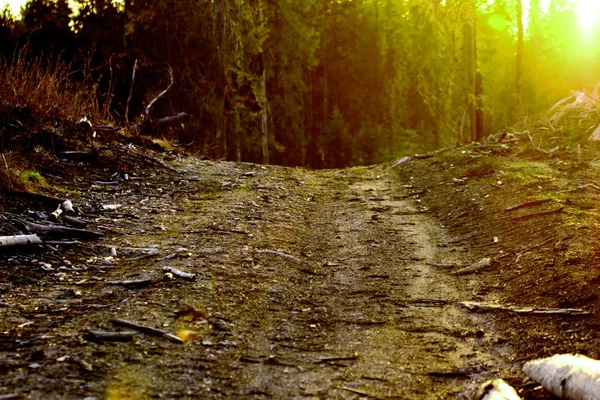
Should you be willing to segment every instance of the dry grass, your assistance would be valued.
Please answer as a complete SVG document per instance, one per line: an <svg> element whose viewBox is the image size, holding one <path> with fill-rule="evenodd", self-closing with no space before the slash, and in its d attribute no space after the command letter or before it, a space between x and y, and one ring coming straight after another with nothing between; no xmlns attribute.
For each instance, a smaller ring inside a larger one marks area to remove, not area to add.
<svg viewBox="0 0 600 400"><path fill-rule="evenodd" d="M76 120L85 115L91 120L99 122L107 119L108 115L107 110L101 110L97 102L96 85L72 82L69 77L69 65L61 61L47 61L40 59L29 61L23 56L19 56L10 66L3 61L0 65L0 79L3 83L0 87L0 99L2 99L2 108L13 106L24 106L28 107L33 117L39 122L52 118L55 122L69 119Z"/></svg>
<svg viewBox="0 0 600 400"><path fill-rule="evenodd" d="M95 124L111 123L108 109L100 107L97 100L97 85L89 82L73 82L70 78L70 66L64 62L39 59L27 60L23 51L12 64L0 60L0 138L0 190L26 190L37 184L31 180L35 175L35 165L49 159L52 152L81 147L89 139L76 122L85 116Z"/></svg>

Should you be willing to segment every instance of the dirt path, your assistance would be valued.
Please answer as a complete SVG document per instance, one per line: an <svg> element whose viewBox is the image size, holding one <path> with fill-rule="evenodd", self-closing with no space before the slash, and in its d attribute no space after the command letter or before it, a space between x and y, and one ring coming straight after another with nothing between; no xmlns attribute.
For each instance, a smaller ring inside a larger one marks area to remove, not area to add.
<svg viewBox="0 0 600 400"><path fill-rule="evenodd" d="M382 167L316 172L292 169L181 159L173 162L178 172L169 179L155 177L138 186L122 188L107 197L122 206L119 212L135 214L140 220L103 219L102 224L122 234L104 241L93 261L76 249L70 253L72 264L84 263L91 268L61 278L48 276L43 305L52 310L40 318L20 311L40 308L39 288L31 287L21 290L20 309L2 308L7 338L17 331L14 325L33 320L33 328L19 328L19 339L29 341L27 345L16 343L0 352L0 358L11 361L0 381L1 394L21 391L27 398L229 398L351 398L454 399L471 391L478 383L506 372L511 367L502 362L511 351L501 345L489 321L463 310L458 303L479 298L468 279L455 277L427 263L470 263L476 261L435 223L418 203L406 198L406 189ZM142 334L129 343L94 342L82 339L88 329L116 329L108 322L115 316L178 333L187 340L183 346ZM163 265L198 274L196 281L163 281L141 288L107 286L106 282L160 275ZM157 246L160 254L137 260L124 248ZM117 248L117 259L110 259L110 246ZM115 264L109 269L102 268L107 259ZM69 310L51 313L59 304ZM88 197L107 199L106 192ZM157 261L170 253L178 256ZM76 284L85 278L89 286Z"/></svg>

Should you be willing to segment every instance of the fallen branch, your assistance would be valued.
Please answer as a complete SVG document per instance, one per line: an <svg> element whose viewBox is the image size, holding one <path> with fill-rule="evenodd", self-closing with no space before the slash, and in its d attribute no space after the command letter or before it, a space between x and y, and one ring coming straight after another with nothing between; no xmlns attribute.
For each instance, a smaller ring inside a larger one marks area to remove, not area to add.
<svg viewBox="0 0 600 400"><path fill-rule="evenodd" d="M148 105L145 110L145 115L148 119L149 113L154 103L167 93L173 85L174 83L173 69L169 66L170 82L166 89L159 93Z"/></svg>
<svg viewBox="0 0 600 400"><path fill-rule="evenodd" d="M464 275L473 273L477 271L485 268L491 265L492 262L490 258L484 258L479 261L479 262L472 264L471 265L460 269L451 273L454 275Z"/></svg>
<svg viewBox="0 0 600 400"><path fill-rule="evenodd" d="M538 199L540 200L535 200L523 203L518 205L508 207L503 211L508 212L513 211L524 208L537 206L540 205L553 201L552 199Z"/></svg>
<svg viewBox="0 0 600 400"><path fill-rule="evenodd" d="M131 287L142 287L147 286L156 282L156 280L149 278L145 279L135 280L111 281L106 281L107 286L108 285L120 286Z"/></svg>
<svg viewBox="0 0 600 400"><path fill-rule="evenodd" d="M39 234L45 236L49 236L56 237L54 236L67 237L74 237L96 239L105 236L101 233L92 231L53 225L48 226L24 221L19 221L25 226L28 231L34 233Z"/></svg>
<svg viewBox="0 0 600 400"><path fill-rule="evenodd" d="M134 63L132 75L132 80L131 82L129 94L126 102L125 119L128 124L129 122L129 112L130 104L133 94L133 90L135 82L136 76L136 72L138 68L138 60L136 59Z"/></svg>
<svg viewBox="0 0 600 400"><path fill-rule="evenodd" d="M125 342L133 340L133 338L136 332L132 331L117 332L101 331L89 331L85 336L86 339L92 341L111 341Z"/></svg>
<svg viewBox="0 0 600 400"><path fill-rule="evenodd" d="M185 342L177 336L163 330L145 326L132 322L117 318L110 320L113 324L130 328L138 331L144 333L154 336L164 338L174 343L182 344Z"/></svg>
<svg viewBox="0 0 600 400"><path fill-rule="evenodd" d="M387 396L383 396L366 391L354 388L346 387L347 386L343 386L339 388L343 390L344 390L370 398L377 399L384 399L388 398Z"/></svg>
<svg viewBox="0 0 600 400"><path fill-rule="evenodd" d="M530 134L529 131L526 131L528 137L534 149L535 149L538 151L547 155L548 155L552 154L542 149L538 146L536 146L533 140L533 139Z"/></svg>
<svg viewBox="0 0 600 400"><path fill-rule="evenodd" d="M541 216L545 216L555 214L559 214L565 209L562 206L558 208L553 210L546 211L530 214L525 215L517 217L510 219L513 221L526 220L532 218Z"/></svg>
<svg viewBox="0 0 600 400"><path fill-rule="evenodd" d="M592 400L600 398L600 361L596 360L580 355L563 354L541 359L533 360L528 362L523 366L523 370L527 376L539 383L546 389L561 399L574 400Z"/></svg>
<svg viewBox="0 0 600 400"><path fill-rule="evenodd" d="M195 280L196 276L195 274L191 273L187 273L174 268L168 267L163 267L162 270L166 272L170 273L182 279L191 281Z"/></svg>
<svg viewBox="0 0 600 400"><path fill-rule="evenodd" d="M550 308L520 307L505 306L494 304L490 304L466 301L459 303L469 311L478 312L493 312L498 311L509 312L522 315L560 315L583 316L591 315L592 313L581 309L565 308L556 309Z"/></svg>
<svg viewBox="0 0 600 400"><path fill-rule="evenodd" d="M39 245L43 244L42 240L35 234L30 235L6 236L0 237L0 247L9 247L27 245Z"/></svg>

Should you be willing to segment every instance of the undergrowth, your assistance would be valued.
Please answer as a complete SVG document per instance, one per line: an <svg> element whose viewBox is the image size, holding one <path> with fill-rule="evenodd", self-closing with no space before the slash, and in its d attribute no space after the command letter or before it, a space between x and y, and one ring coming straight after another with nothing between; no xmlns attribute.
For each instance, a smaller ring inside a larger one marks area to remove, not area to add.
<svg viewBox="0 0 600 400"><path fill-rule="evenodd" d="M83 117L98 124L112 122L107 108L100 107L97 98L97 86L92 82L75 82L70 79L70 66L66 62L40 58L28 59L23 51L10 63L0 59L0 139L0 154L2 155L0 173L0 190L27 190L42 180L37 179L36 165L52 157L53 153L85 146L91 139L90 127L81 125L78 121Z"/></svg>

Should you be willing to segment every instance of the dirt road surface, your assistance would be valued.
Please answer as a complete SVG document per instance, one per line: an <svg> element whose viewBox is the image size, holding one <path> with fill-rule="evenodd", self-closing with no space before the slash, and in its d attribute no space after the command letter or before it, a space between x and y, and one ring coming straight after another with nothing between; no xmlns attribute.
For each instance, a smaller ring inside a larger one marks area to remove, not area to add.
<svg viewBox="0 0 600 400"><path fill-rule="evenodd" d="M513 376L518 366L509 362L512 352L487 316L466 311L459 302L484 299L471 279L450 274L441 264L467 265L479 261L438 223L414 196L411 181L403 181L382 166L332 171L319 171L204 161L192 158L178 158L171 162L175 171L122 182L117 186L94 186L77 201L94 228L106 232L104 240L71 246L59 245L48 251L17 256L6 254L0 294L4 305L0 312L0 395L16 394L28 399L189 399L218 398L261 399L457 399L472 395L477 385L490 378ZM129 342L94 340L89 331L131 331L111 323L115 317L178 335L185 343L177 343L138 331ZM193 282L165 275L163 266L195 274ZM147 280L125 287L117 282Z"/></svg>

